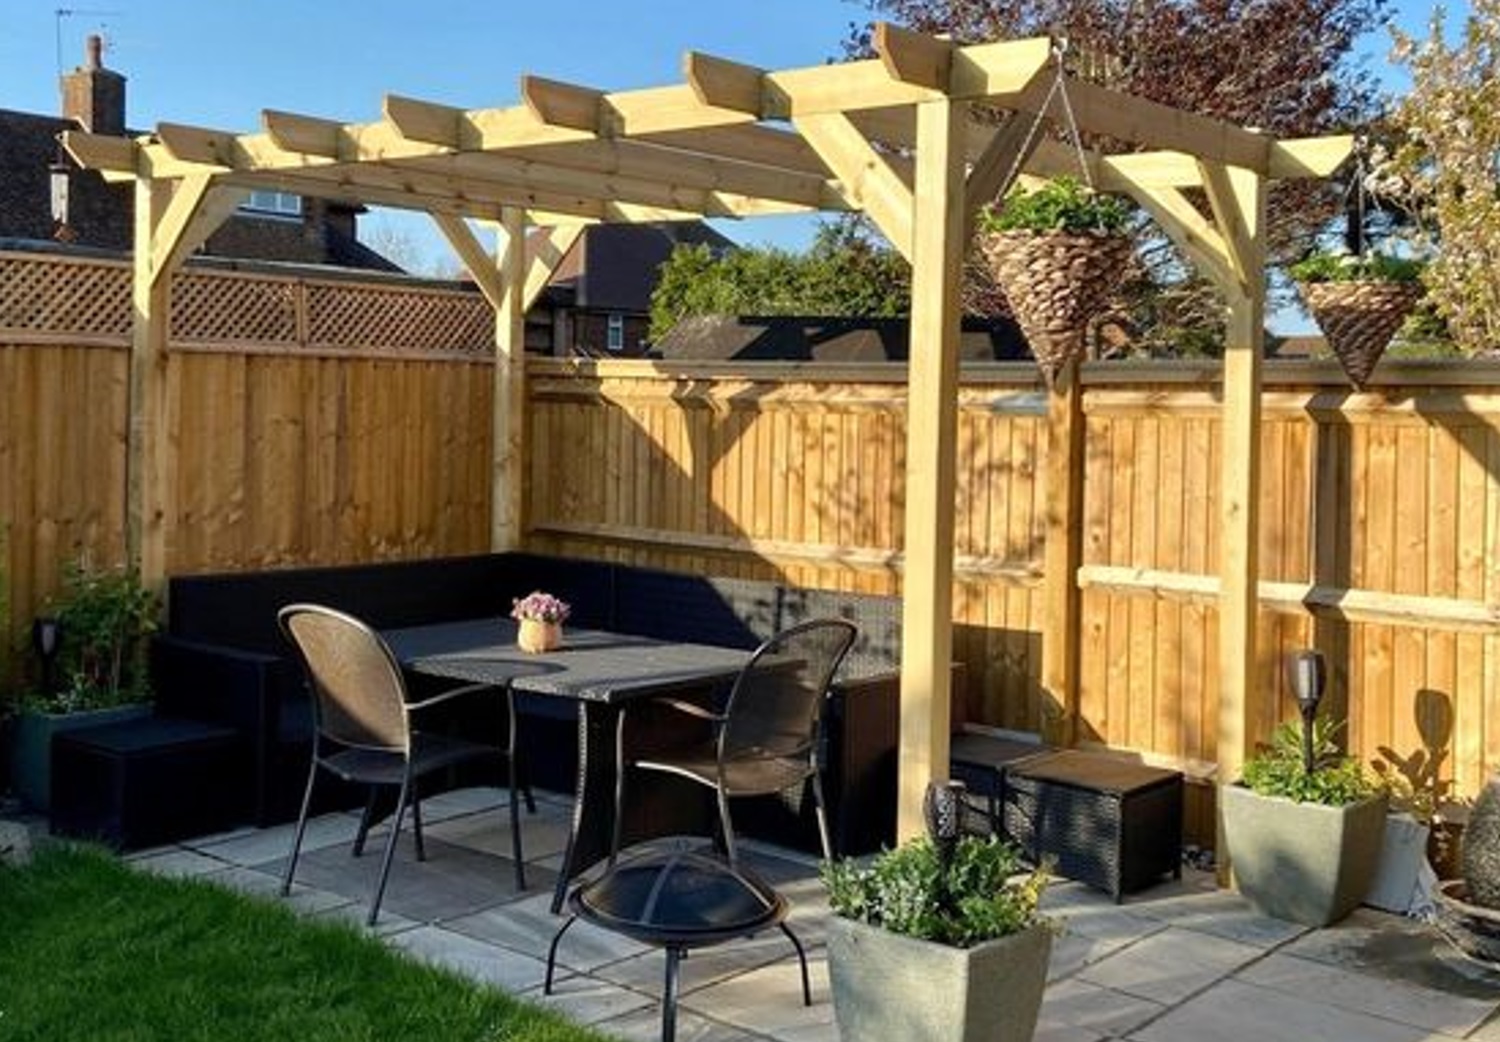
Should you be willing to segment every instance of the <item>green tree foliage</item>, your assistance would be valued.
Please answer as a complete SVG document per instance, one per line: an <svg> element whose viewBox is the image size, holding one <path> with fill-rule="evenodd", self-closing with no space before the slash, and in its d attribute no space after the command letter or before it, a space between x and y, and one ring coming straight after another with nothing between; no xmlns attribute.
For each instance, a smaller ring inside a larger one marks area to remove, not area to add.
<svg viewBox="0 0 1500 1042"><path fill-rule="evenodd" d="M878 240L855 220L824 223L806 254L774 248L748 248L717 256L706 245L678 246L662 268L651 306L651 338L656 341L681 319L699 314L894 317L909 310L909 267L901 256Z"/></svg>
<svg viewBox="0 0 1500 1042"><path fill-rule="evenodd" d="M1378 111L1376 82L1354 62L1354 43L1385 21L1388 0L854 0L875 16L927 33L947 33L964 43L1046 34L1069 41L1067 63L1073 75L1147 99L1285 137L1312 136L1358 128ZM1169 354L1182 350L1184 341L1217 340L1223 317L1222 304L1150 221L1138 218L1135 228L1141 270L1127 281L1127 304L1146 347ZM1283 265L1303 256L1311 240L1341 209L1341 185L1294 180L1274 185L1267 204L1271 264ZM845 45L850 56L869 54L869 29L856 28ZM1121 143L1085 137L1085 144L1119 152ZM1192 200L1207 215L1207 203L1199 193Z"/></svg>
<svg viewBox="0 0 1500 1042"><path fill-rule="evenodd" d="M1438 249L1424 276L1432 305L1461 349L1471 355L1500 349L1500 0L1472 0L1470 16L1457 42L1447 42L1442 8L1435 10L1428 39L1419 41L1395 31L1396 57L1411 70L1413 85L1392 116L1400 133L1395 151L1376 164L1375 178L1379 191L1403 193L1418 216L1419 236Z"/></svg>

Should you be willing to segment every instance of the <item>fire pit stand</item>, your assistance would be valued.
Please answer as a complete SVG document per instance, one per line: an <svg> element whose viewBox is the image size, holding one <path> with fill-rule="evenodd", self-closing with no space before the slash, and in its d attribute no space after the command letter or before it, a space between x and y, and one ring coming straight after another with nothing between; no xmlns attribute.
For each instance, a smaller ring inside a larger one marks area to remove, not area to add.
<svg viewBox="0 0 1500 1042"><path fill-rule="evenodd" d="M574 888L568 900L570 916L553 937L548 953L544 993L551 995L555 960L559 942L577 918L666 951L666 961L662 1012L662 1042L674 1042L680 961L688 950L746 937L775 925L791 942L799 958L804 1005L811 1005L810 981L804 947L783 921L789 906L781 895L743 866L731 867L723 858L683 848L664 851L655 849L619 863L597 879Z"/></svg>

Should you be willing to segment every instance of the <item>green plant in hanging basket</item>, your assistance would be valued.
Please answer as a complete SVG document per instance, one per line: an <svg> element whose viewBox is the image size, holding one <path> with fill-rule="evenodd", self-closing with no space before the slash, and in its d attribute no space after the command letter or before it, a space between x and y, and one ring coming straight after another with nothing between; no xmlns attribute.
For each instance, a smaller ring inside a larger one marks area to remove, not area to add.
<svg viewBox="0 0 1500 1042"><path fill-rule="evenodd" d="M1299 284L1304 301L1354 386L1363 390L1385 348L1424 293L1420 280L1424 266L1421 261L1376 252L1360 255L1316 251L1288 268L1288 272Z"/></svg>
<svg viewBox="0 0 1500 1042"><path fill-rule="evenodd" d="M980 246L1050 387L1066 363L1084 357L1090 321L1106 310L1130 258L1131 242L1123 233L1129 214L1121 200L1096 193L1072 177L1059 177L1031 191L1019 186L1002 201L982 209L976 219Z"/></svg>
<svg viewBox="0 0 1500 1042"><path fill-rule="evenodd" d="M980 210L976 224L981 232L1023 231L1118 234L1124 231L1129 213L1116 197L1096 193L1073 177L1064 176L1050 180L1032 191L1020 185L1007 195L1003 201L988 204Z"/></svg>
<svg viewBox="0 0 1500 1042"><path fill-rule="evenodd" d="M1327 251L1312 252L1288 268L1288 274L1296 281L1303 284L1359 282L1417 283L1426 265L1419 260L1375 252L1361 256Z"/></svg>

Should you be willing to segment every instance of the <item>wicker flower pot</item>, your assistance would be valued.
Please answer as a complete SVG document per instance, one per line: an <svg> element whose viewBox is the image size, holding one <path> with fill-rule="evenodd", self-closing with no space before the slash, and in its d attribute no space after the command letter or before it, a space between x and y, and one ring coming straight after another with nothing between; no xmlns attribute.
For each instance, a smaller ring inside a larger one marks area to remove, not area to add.
<svg viewBox="0 0 1500 1042"><path fill-rule="evenodd" d="M1409 282L1347 281L1302 284L1301 289L1310 311L1355 388L1364 390L1377 362L1392 338L1423 293L1420 284Z"/></svg>
<svg viewBox="0 0 1500 1042"><path fill-rule="evenodd" d="M1067 362L1085 356L1089 321L1107 309L1111 296L1120 282L1131 251L1130 241L1122 236L1104 233L1036 232L1015 230L993 233L982 239L981 250L989 263L1040 366L1049 388Z"/></svg>
<svg viewBox="0 0 1500 1042"><path fill-rule="evenodd" d="M558 622L550 622L530 618L519 620L517 635L517 645L523 651L530 653L545 653L560 647L562 643L562 624Z"/></svg>

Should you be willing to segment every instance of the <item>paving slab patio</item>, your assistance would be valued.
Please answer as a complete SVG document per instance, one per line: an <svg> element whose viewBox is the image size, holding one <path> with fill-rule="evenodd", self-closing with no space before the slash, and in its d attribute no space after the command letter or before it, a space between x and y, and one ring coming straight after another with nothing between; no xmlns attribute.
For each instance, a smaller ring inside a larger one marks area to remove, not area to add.
<svg viewBox="0 0 1500 1042"><path fill-rule="evenodd" d="M1037 1042L1500 1042L1500 975L1459 956L1425 923L1363 908L1334 928L1314 930L1261 916L1236 894L1216 889L1212 875L1185 868L1182 881L1167 880L1116 905L1107 895L1063 881L1050 888L1044 906L1059 924ZM547 948L563 919L549 912L551 888L567 834L569 801L558 794L539 793L537 813L522 812L529 889L516 893L509 855L508 810L502 789L468 789L424 800L429 861L416 864L409 837L400 843L380 921L372 932L400 951L534 1001L623 1040L658 1039L664 954L581 922L560 943L553 995L541 991ZM746 856L792 903L788 922L807 946L815 1003L802 1005L795 956L779 931L695 952L683 962L678 1037L686 1042L833 1042L838 1038L829 998L824 939L829 912L813 857L747 840ZM300 913L362 923L383 834L377 829L363 859L349 856L358 816L340 812L311 821L290 904ZM208 879L274 901L293 832L289 825L268 829L243 829L130 856L146 871Z"/></svg>

